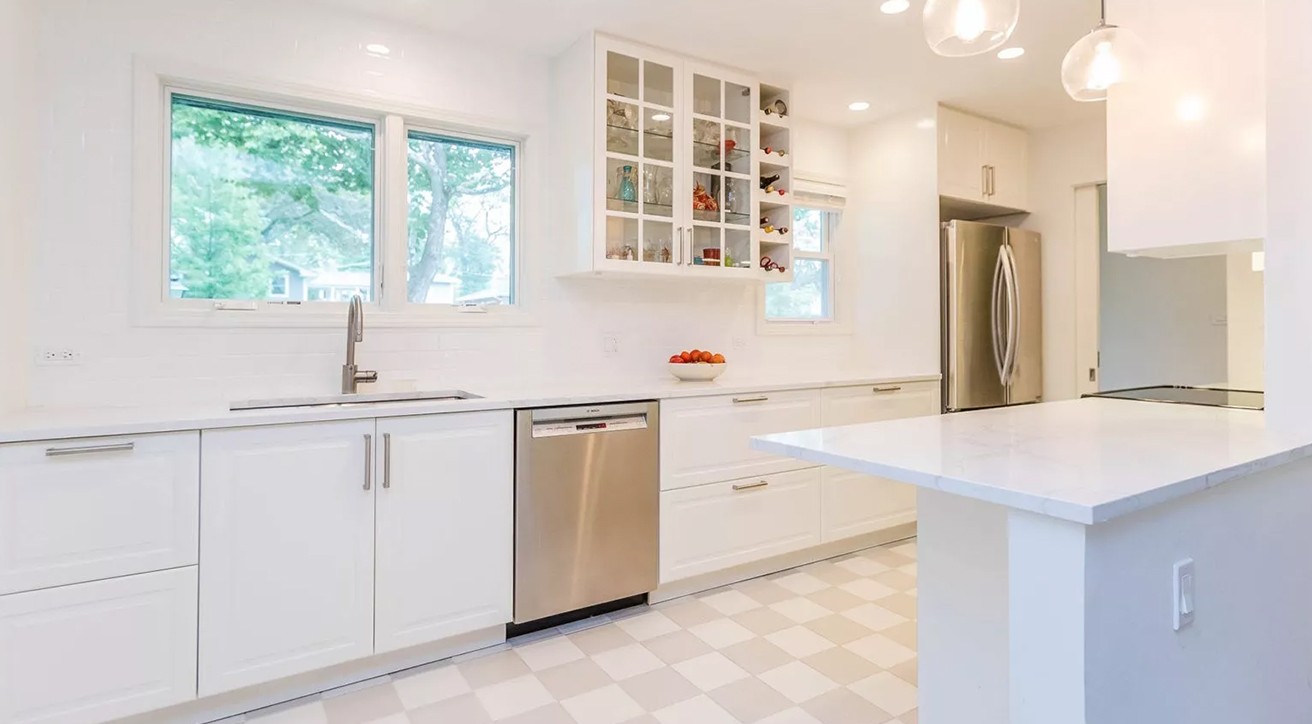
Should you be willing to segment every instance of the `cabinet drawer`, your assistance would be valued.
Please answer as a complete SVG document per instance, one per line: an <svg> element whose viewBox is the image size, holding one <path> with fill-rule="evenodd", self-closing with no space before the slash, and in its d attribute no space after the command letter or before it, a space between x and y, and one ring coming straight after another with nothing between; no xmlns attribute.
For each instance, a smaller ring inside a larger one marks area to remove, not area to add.
<svg viewBox="0 0 1312 724"><path fill-rule="evenodd" d="M936 414L940 413L939 399L940 385L938 381L919 381L832 388L822 390L822 418L824 426L838 426Z"/></svg>
<svg viewBox="0 0 1312 724"><path fill-rule="evenodd" d="M197 527L199 511L199 439L196 431L153 435L95 438L0 445L0 594L24 591L195 564L197 560Z"/></svg>
<svg viewBox="0 0 1312 724"><path fill-rule="evenodd" d="M755 476L807 467L807 463L790 458L767 455L750 449L750 437L758 435L814 428L820 426L820 398L818 390L806 390L668 400L661 403L661 488L666 490Z"/></svg>
<svg viewBox="0 0 1312 724"><path fill-rule="evenodd" d="M104 721L143 712L194 699L196 682L197 578L195 566L0 597L0 721L11 723L73 724Z"/></svg>
<svg viewBox="0 0 1312 724"><path fill-rule="evenodd" d="M831 467L822 469L822 539L828 542L879 531L916 521L916 487L911 485Z"/></svg>
<svg viewBox="0 0 1312 724"><path fill-rule="evenodd" d="M809 547L820 542L820 469L815 468L760 477L661 492L661 584L734 566Z"/></svg>

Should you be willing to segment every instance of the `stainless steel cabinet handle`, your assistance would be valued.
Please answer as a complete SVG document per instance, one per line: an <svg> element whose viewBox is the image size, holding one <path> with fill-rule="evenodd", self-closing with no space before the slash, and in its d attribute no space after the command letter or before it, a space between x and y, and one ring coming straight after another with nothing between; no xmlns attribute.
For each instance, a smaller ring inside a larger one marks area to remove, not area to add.
<svg viewBox="0 0 1312 724"><path fill-rule="evenodd" d="M981 196L988 196L988 165L981 165Z"/></svg>
<svg viewBox="0 0 1312 724"><path fill-rule="evenodd" d="M56 457L113 452L127 452L134 451L135 442L92 445L57 448L47 448L44 453L48 457Z"/></svg>
<svg viewBox="0 0 1312 724"><path fill-rule="evenodd" d="M762 488L768 486L769 482L765 480L761 480L754 483L735 484L731 486L734 491L743 491Z"/></svg>
<svg viewBox="0 0 1312 724"><path fill-rule="evenodd" d="M735 404L744 404L749 403L764 402L769 400L769 396L756 396L754 397L736 397L731 400Z"/></svg>
<svg viewBox="0 0 1312 724"><path fill-rule="evenodd" d="M676 251L678 258L678 265L683 265L687 263L684 253L684 227L680 226L678 229L678 247Z"/></svg>
<svg viewBox="0 0 1312 724"><path fill-rule="evenodd" d="M990 197L996 194L995 177L996 168L990 165L988 167L988 194Z"/></svg>
<svg viewBox="0 0 1312 724"><path fill-rule="evenodd" d="M385 489L390 489L390 469L391 447L391 433L384 433L382 437L384 450L383 457L383 480L382 487Z"/></svg>
<svg viewBox="0 0 1312 724"><path fill-rule="evenodd" d="M364 481L363 490L368 491L372 489L372 447L373 439L371 434L364 434L364 448L365 452L364 459Z"/></svg>
<svg viewBox="0 0 1312 724"><path fill-rule="evenodd" d="M880 393L889 393L901 391L903 389L902 386L890 386L886 387L876 387L872 388L872 392L877 394Z"/></svg>

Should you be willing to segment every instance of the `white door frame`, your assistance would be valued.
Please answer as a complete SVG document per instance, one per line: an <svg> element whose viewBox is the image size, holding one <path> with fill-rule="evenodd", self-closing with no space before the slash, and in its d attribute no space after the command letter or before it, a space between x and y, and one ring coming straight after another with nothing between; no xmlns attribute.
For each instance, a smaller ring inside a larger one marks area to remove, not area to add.
<svg viewBox="0 0 1312 724"><path fill-rule="evenodd" d="M1074 190L1075 332L1075 388L1077 396L1099 391L1100 263L1103 229L1101 209L1105 195L1105 182L1077 185Z"/></svg>

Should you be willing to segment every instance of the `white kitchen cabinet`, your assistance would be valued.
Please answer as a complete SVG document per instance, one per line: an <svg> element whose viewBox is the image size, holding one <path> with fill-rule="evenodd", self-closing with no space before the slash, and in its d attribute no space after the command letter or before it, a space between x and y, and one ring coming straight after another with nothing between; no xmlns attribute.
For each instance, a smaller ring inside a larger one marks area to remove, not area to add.
<svg viewBox="0 0 1312 724"><path fill-rule="evenodd" d="M674 399L661 401L661 488L668 490L808 467L808 463L791 458L768 455L750 449L750 438L757 435L813 428L820 426L820 394L816 389Z"/></svg>
<svg viewBox="0 0 1312 724"><path fill-rule="evenodd" d="M374 462L368 451L375 441L375 422L366 420L205 431L202 435L202 481L200 579L199 689L203 697L373 654L374 612Z"/></svg>
<svg viewBox="0 0 1312 724"><path fill-rule="evenodd" d="M940 412L940 383L936 381L916 381L829 388L821 392L821 420L825 427L848 425L935 414Z"/></svg>
<svg viewBox="0 0 1312 724"><path fill-rule="evenodd" d="M1009 211L1025 211L1028 207L1028 135L1023 129L940 106L937 118L939 190L941 196L977 205L993 214Z"/></svg>
<svg viewBox="0 0 1312 724"><path fill-rule="evenodd" d="M1110 88L1107 103L1107 169L1108 247L1110 251L1164 257L1260 251L1266 232L1266 123L1265 12L1263 0L1237 0L1221 3L1200 3L1189 0L1107 0L1107 20L1134 32L1151 52L1137 79ZM1218 52L1218 48L1237 49L1233 52Z"/></svg>
<svg viewBox="0 0 1312 724"><path fill-rule="evenodd" d="M123 437L90 438L0 445L0 574L0 594L4 594L195 564L197 560L197 523L199 499L199 440L196 431Z"/></svg>
<svg viewBox="0 0 1312 724"><path fill-rule="evenodd" d="M826 542L877 532L916 521L916 487L877 476L865 475L837 468L825 467L822 473L822 538ZM935 380L824 389L822 393L822 420L825 427L874 422L940 413L940 383Z"/></svg>
<svg viewBox="0 0 1312 724"><path fill-rule="evenodd" d="M820 469L813 468L661 492L660 579L662 584L802 549L820 543Z"/></svg>
<svg viewBox="0 0 1312 724"><path fill-rule="evenodd" d="M577 243L578 252L569 272L759 280L765 277L756 264L759 255L756 157L760 141L757 125L759 84L738 71L704 64L665 51L590 33L552 63L554 167L561 170L552 226ZM720 265L704 264L695 260L718 258ZM749 266L730 266L722 263L730 258Z"/></svg>
<svg viewBox="0 0 1312 724"><path fill-rule="evenodd" d="M381 446L377 470L375 650L381 653L505 623L512 619L513 551L513 413L509 411L484 412L380 419L376 424Z"/></svg>
<svg viewBox="0 0 1312 724"><path fill-rule="evenodd" d="M196 696L197 575L195 566L34 591L0 596L0 721L16 724L77 724L106 721L188 701Z"/></svg>
<svg viewBox="0 0 1312 724"><path fill-rule="evenodd" d="M822 471L822 517L821 522L822 540L828 542L876 532L916 521L916 488L912 485L832 467L824 467Z"/></svg>

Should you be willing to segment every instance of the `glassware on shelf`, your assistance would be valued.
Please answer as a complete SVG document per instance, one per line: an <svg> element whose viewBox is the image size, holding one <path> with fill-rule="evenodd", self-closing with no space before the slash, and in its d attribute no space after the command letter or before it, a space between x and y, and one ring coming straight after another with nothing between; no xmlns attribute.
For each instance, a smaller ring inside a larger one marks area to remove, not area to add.
<svg viewBox="0 0 1312 724"><path fill-rule="evenodd" d="M657 187L658 183L658 176L657 169L650 165L645 165L643 172L643 201L647 204L654 204L659 203L659 196Z"/></svg>
<svg viewBox="0 0 1312 724"><path fill-rule="evenodd" d="M619 200L627 202L637 202L636 183L634 168L630 165L626 165L617 168L616 185L617 194L616 195Z"/></svg>

